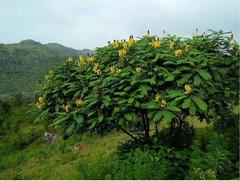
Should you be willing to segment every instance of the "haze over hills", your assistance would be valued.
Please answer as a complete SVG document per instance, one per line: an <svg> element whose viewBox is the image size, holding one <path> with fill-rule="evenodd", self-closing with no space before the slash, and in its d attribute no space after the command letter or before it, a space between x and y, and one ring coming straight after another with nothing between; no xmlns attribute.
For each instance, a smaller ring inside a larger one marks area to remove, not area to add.
<svg viewBox="0 0 240 181"><path fill-rule="evenodd" d="M42 80L46 72L50 69L52 65L60 62L66 60L70 56L77 59L80 54L87 58L87 53L92 54L94 53L94 50L85 49L83 50L78 50L55 43L42 44L36 41L29 39L12 44L0 44L0 95L12 95L21 92L32 98L37 83L37 80Z"/></svg>

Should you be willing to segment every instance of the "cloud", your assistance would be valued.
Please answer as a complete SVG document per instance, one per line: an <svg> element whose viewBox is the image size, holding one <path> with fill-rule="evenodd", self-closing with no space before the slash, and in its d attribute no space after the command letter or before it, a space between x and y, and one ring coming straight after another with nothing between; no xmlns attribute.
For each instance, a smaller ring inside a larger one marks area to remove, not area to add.
<svg viewBox="0 0 240 181"><path fill-rule="evenodd" d="M233 31L235 38L239 41L239 0L228 1L220 0L170 0L150 0L146 1L142 0L125 0L121 1L103 0L43 0L39 1L25 0L0 0L0 9L1 13L0 17L1 31L0 43L13 43L30 38L43 43L54 42L78 49L88 48L93 49L107 44L107 41L115 39L128 39L129 35L140 36L145 35L148 29L153 34L162 37L162 30L166 30L170 34L175 34L179 36L191 36L192 31L198 28L200 34L208 29L229 31Z"/></svg>

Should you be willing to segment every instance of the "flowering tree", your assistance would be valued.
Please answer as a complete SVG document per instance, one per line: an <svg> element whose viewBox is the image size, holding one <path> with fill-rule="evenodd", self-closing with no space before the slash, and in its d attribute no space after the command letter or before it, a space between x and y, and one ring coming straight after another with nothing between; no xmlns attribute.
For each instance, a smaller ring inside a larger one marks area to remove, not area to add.
<svg viewBox="0 0 240 181"><path fill-rule="evenodd" d="M213 120L221 119L231 112L231 105L238 105L239 65L239 45L232 41L234 36L229 36L230 32L225 33L221 31L217 32L208 29L208 32L201 35L194 34L192 38L183 38L164 34L163 38L152 36L149 33L136 41L131 35L128 40L108 42L108 46L97 48L95 56L89 55L86 60L80 55L77 62L70 57L67 61L56 66L45 76L46 80L45 83L39 85L36 94L39 98L38 105L41 111L41 115L35 121L42 120L44 116L48 116L49 126L61 126L69 134L84 128L104 130L116 127L122 130L134 139L137 137L126 129L126 125L132 124L138 122L146 140L150 139L150 125L155 124L155 133L158 134L159 130L158 128L159 124L163 120L171 126L177 125L181 128L188 116L197 116L201 122L204 118L209 122Z"/></svg>

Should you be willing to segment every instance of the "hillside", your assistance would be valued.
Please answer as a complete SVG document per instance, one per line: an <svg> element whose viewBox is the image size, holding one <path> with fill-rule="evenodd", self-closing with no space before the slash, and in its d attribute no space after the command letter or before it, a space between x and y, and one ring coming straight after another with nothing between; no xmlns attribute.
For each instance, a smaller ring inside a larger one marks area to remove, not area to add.
<svg viewBox="0 0 240 181"><path fill-rule="evenodd" d="M29 39L27 40L23 40L18 43L10 44L0 44L0 74L1 78L0 91L0 95L6 94L11 95L16 93L21 92L25 93L28 97L32 97L35 89L36 84L37 80L42 80L45 74L52 65L61 61L66 60L70 56L77 58L81 53L85 58L88 52L91 54L95 51L85 49L83 50L76 50L56 43L42 44L33 40Z"/></svg>

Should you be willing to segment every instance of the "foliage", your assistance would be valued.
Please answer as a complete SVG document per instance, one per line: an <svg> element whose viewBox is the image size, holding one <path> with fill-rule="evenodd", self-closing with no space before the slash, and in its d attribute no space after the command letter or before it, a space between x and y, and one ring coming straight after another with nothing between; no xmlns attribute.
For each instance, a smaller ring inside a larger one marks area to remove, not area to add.
<svg viewBox="0 0 240 181"><path fill-rule="evenodd" d="M146 144L150 142L150 125L155 123L155 136L159 133L158 125L163 120L168 123L171 128L170 138L171 146L176 146L176 138L182 131L188 116L195 116L202 122L204 118L209 122L220 119L231 112L230 106L237 104L239 78L238 80L239 56L239 47L236 42L232 42L233 36L228 35L232 32L215 31L209 30L202 35L194 35L191 39L167 35L160 39L156 36L150 36L149 33L136 41L130 36L128 42L115 40L107 46L97 48L95 56L89 56L86 61L81 54L78 61L71 58L52 68L49 73L45 77L45 82L39 85L36 94L39 99L39 107L42 113L38 120L41 120L41 116L49 115L49 126L60 126L69 134L76 132L83 131L87 128L105 131L110 130L114 127L123 131L135 140L140 136ZM133 127L138 129L137 135L126 129L129 125L133 125Z"/></svg>
<svg viewBox="0 0 240 181"><path fill-rule="evenodd" d="M0 90L0 95L5 95L7 94L11 96L19 92L24 93L27 97L33 98L33 93L36 88L35 86L37 80L42 81L42 75L47 70L54 64L60 62L60 60L65 59L69 56L76 56L76 54L82 53L86 56L87 53L92 53L92 50L77 50L69 48L59 45L57 47L49 45L43 45L40 43L33 40L24 40L16 44L0 44L0 75L1 79ZM57 48L60 46L62 48Z"/></svg>

